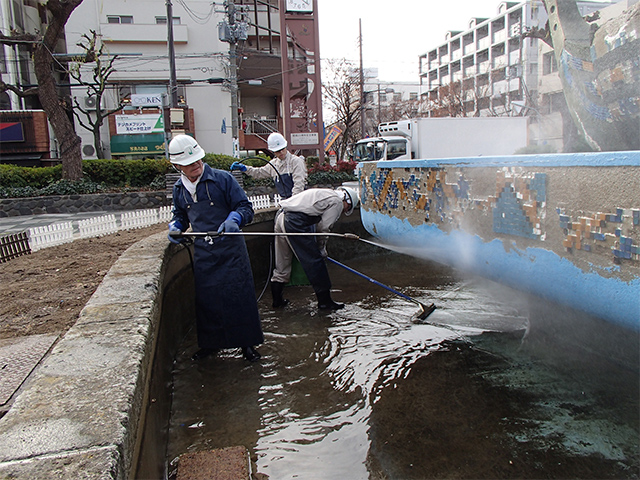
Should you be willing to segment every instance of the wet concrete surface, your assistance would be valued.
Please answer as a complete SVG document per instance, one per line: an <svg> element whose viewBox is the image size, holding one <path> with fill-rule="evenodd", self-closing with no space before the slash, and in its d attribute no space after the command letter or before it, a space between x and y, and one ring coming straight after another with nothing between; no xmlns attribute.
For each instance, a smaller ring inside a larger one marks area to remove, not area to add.
<svg viewBox="0 0 640 480"><path fill-rule="evenodd" d="M197 348L193 331L184 340L174 367L173 407L167 456L169 478L175 478L177 459L181 454L243 444L250 452L254 470L272 479L568 478L640 478L638 332L618 331L601 321L484 280L459 278L452 270L407 256L393 254L343 259L346 264L426 304L433 302L439 307L424 323L416 320L417 306L336 266L330 267L335 300L347 302L345 309L329 314L319 314L309 286L287 287L284 294L292 303L283 310L273 310L268 292L260 302L266 341L259 349L263 357L257 365L244 361L239 351L224 351L216 357L193 363L189 358Z"/></svg>

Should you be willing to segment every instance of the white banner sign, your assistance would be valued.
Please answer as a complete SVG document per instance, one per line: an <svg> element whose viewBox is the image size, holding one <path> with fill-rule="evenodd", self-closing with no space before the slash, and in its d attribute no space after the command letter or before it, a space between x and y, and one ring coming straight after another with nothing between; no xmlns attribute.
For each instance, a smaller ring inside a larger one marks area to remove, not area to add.
<svg viewBox="0 0 640 480"><path fill-rule="evenodd" d="M131 105L136 107L153 106L162 106L162 94L131 94Z"/></svg>
<svg viewBox="0 0 640 480"><path fill-rule="evenodd" d="M116 128L117 134L136 134L159 133L163 133L164 130L162 118L162 114L145 114L141 115L116 115Z"/></svg>
<svg viewBox="0 0 640 480"><path fill-rule="evenodd" d="M317 145L319 142L319 136L317 132L313 132L309 133L291 133L291 145Z"/></svg>

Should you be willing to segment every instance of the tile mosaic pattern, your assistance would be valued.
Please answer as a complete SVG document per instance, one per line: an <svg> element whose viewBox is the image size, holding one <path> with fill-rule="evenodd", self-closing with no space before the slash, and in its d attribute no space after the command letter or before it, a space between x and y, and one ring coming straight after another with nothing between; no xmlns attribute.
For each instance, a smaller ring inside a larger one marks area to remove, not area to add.
<svg viewBox="0 0 640 480"><path fill-rule="evenodd" d="M497 173L496 197L490 202L493 212L493 232L519 236L536 240L545 240L545 235L542 230L541 221L545 214L546 198L546 174L541 173L525 174L517 174L507 168Z"/></svg>
<svg viewBox="0 0 640 480"><path fill-rule="evenodd" d="M624 261L640 262L640 246L631 235L638 230L640 223L640 210L634 209L626 210L618 207L614 213L607 213L599 212L585 216L574 217L566 212L561 208L557 208L559 224L565 235L563 245L569 253L574 250L580 250L588 252L606 253L610 250L614 264L620 264Z"/></svg>
<svg viewBox="0 0 640 480"><path fill-rule="evenodd" d="M467 210L477 208L491 211L493 215L493 232L540 240L546 239L541 224L546 204L546 173L516 173L514 169L506 168L497 171L496 194L485 199L472 199L472 183L466 179L462 170L448 174L454 181L447 182L447 170L440 168L394 170L379 168L361 182L361 193L364 204L370 202L380 211L391 213L396 210L424 213L424 222L449 223L459 227L463 215ZM399 177L398 171L406 174Z"/></svg>
<svg viewBox="0 0 640 480"><path fill-rule="evenodd" d="M466 177L464 168L439 167L435 168L375 168L361 178L361 193L363 205L399 218L409 218L413 222L433 223L446 228L462 228L465 215L473 210L491 216L493 233L502 236L514 236L542 242L547 241L548 233L545 229L555 228L555 221L552 217L546 224L547 188L547 173L533 172L511 167L497 168L495 192L473 192L473 180ZM576 251L594 253L606 262L617 265L626 264L640 266L640 208L618 208L609 212L570 212L561 207L553 206L560 229L560 241L555 240L546 247L557 251L562 250L570 254Z"/></svg>

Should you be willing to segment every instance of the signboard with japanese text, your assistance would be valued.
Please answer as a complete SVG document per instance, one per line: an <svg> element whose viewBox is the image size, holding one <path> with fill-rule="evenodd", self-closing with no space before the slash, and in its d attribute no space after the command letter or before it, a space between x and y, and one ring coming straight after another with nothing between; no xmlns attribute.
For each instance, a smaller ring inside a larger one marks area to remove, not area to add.
<svg viewBox="0 0 640 480"><path fill-rule="evenodd" d="M315 145L318 143L319 137L317 132L307 132L303 133L291 133L291 145Z"/></svg>
<svg viewBox="0 0 640 480"><path fill-rule="evenodd" d="M111 155L148 155L150 156L164 155L165 149L164 136L161 134L155 134L129 135L115 135L111 137Z"/></svg>
<svg viewBox="0 0 640 480"><path fill-rule="evenodd" d="M338 127L334 125L331 129L326 136L324 140L324 151L327 152L332 145L342 132L342 130Z"/></svg>
<svg viewBox="0 0 640 480"><path fill-rule="evenodd" d="M128 115L116 115L115 118L117 134L139 134L162 133L164 132L162 114L156 114Z"/></svg>

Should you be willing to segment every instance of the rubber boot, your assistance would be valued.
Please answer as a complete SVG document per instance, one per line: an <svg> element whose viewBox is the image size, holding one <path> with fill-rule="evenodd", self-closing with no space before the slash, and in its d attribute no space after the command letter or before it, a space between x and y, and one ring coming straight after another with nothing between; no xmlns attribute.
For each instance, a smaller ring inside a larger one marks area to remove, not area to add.
<svg viewBox="0 0 640 480"><path fill-rule="evenodd" d="M253 363L253 362L257 362L261 357L259 353L255 348L250 346L251 347L243 347L241 348L244 358L249 361Z"/></svg>
<svg viewBox="0 0 640 480"><path fill-rule="evenodd" d="M324 292L317 292L318 306L319 310L338 310L343 308L344 304L334 302L332 299L329 290Z"/></svg>
<svg viewBox="0 0 640 480"><path fill-rule="evenodd" d="M283 307L287 305L289 301L283 298L283 292L285 284L281 282L271 282L272 301L272 306L275 308Z"/></svg>

